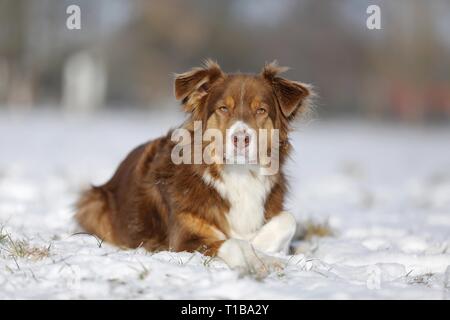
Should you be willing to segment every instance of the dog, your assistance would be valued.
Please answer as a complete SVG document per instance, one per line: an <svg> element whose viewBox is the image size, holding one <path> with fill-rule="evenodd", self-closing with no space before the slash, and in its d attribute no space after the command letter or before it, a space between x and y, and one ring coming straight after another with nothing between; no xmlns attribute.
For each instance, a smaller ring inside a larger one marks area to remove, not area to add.
<svg viewBox="0 0 450 320"><path fill-rule="evenodd" d="M194 147L191 141L178 144L174 140L174 129L164 136L138 146L124 159L111 179L101 186L93 186L81 195L76 207L75 219L84 230L108 242L124 248L143 247L150 251L168 250L193 252L199 251L208 256L221 258L229 267L252 272L264 272L283 268L282 260L274 257L276 253L286 253L296 230L296 221L293 215L284 210L284 200L288 188L283 166L291 150L289 139L292 121L307 110L312 92L310 85L285 79L278 75L287 69L278 66L276 62L266 64L259 74L226 74L215 61L207 60L203 66L175 76L175 96L187 114L187 119L178 129L195 135L195 123L201 123L200 134L212 128L224 137L225 151L211 152L212 163L175 163L173 156L178 153L190 161L207 148L204 141ZM266 151L268 155L278 154L270 159L275 165L276 171L268 175L260 170L268 166L260 163L261 157L257 156L257 161L249 162L245 158L256 144L262 129L278 133L278 140L275 146L273 135L269 135ZM244 159L241 163L227 162L233 156ZM192 146L198 150L193 152L183 148Z"/></svg>

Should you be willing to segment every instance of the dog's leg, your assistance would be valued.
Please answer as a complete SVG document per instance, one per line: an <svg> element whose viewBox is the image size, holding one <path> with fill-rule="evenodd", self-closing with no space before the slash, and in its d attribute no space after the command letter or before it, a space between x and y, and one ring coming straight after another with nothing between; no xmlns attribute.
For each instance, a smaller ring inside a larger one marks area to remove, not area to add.
<svg viewBox="0 0 450 320"><path fill-rule="evenodd" d="M254 248L248 241L233 238L225 241L218 250L217 255L220 258L231 268L236 269L244 273L256 274L261 276L265 276L271 271L283 269L285 264L282 260L269 256Z"/></svg>
<svg viewBox="0 0 450 320"><path fill-rule="evenodd" d="M287 212L282 212L274 217L262 227L251 241L252 245L257 249L267 253L275 253L280 252L287 253L289 248L290 243L295 233L296 227L296 221L293 215Z"/></svg>

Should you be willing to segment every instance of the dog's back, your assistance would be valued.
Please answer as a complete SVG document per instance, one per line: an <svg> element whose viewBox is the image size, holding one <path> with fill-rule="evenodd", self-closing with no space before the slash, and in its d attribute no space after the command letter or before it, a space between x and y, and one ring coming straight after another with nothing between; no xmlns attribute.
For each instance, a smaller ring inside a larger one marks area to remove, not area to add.
<svg viewBox="0 0 450 320"><path fill-rule="evenodd" d="M165 163L159 159L154 159L159 151L158 157L164 157L165 150L164 146L168 143L167 136L136 147L121 163L113 177L106 184L99 186L93 186L82 195L76 205L77 212L75 218L82 228L87 232L118 246L131 248L142 246L150 250L154 250L167 248L167 234L163 231L167 229L167 207L161 197L160 190L154 181L143 181L152 177L147 176L149 167L153 167L151 171L165 170L160 166Z"/></svg>

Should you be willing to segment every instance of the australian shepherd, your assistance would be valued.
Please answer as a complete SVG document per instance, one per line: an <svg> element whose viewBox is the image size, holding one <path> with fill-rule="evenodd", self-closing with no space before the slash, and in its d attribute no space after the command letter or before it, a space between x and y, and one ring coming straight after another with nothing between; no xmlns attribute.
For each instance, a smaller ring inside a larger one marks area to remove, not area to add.
<svg viewBox="0 0 450 320"><path fill-rule="evenodd" d="M278 67L276 63L267 64L259 74L228 74L222 71L218 64L208 60L203 67L193 69L185 73L175 75L175 98L180 100L188 118L181 126L164 136L138 146L124 159L111 179L101 186L94 186L83 194L77 204L76 220L84 230L120 247L129 248L143 247L148 250L199 251L206 255L220 257L228 266L251 272L263 272L283 267L283 261L272 254L287 251L296 229L296 221L293 215L284 210L284 201L287 188L283 167L291 148L288 137L291 122L306 109L311 95L310 87L302 83L291 81L279 76L285 68Z"/></svg>

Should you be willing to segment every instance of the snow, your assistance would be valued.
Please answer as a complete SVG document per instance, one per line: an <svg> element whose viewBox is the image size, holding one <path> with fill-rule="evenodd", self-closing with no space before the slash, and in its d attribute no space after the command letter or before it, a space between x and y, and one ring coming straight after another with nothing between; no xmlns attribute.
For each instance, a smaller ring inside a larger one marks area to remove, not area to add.
<svg viewBox="0 0 450 320"><path fill-rule="evenodd" d="M350 120L316 121L301 125L293 135L294 152L288 170L292 187L287 207L297 217L300 227L307 222L328 223L334 235L294 242L296 255L281 257L289 261L286 269L260 280L231 271L223 262L197 254L167 252L151 253L144 250L121 250L88 235L76 234L77 228L72 220L73 208L78 192L92 183L102 183L112 174L120 160L136 145L164 133L183 119L182 113L158 112L102 112L89 116L66 114L47 110L24 114L0 113L0 299L219 299L450 299L450 126L428 126L391 124ZM13 256L7 233L12 241L23 241L28 248L49 249L43 256Z"/></svg>

